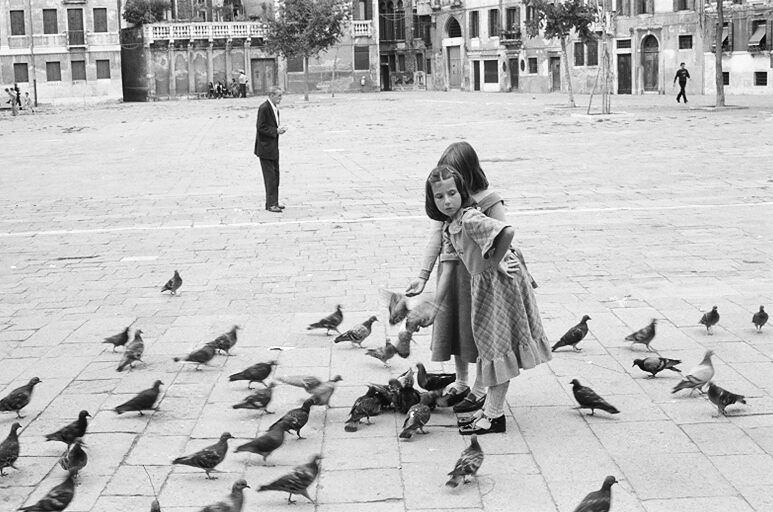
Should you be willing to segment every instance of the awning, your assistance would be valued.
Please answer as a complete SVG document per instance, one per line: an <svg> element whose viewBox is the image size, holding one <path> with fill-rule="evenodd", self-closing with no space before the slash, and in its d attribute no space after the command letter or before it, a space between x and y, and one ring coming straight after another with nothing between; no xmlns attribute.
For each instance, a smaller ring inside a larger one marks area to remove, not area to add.
<svg viewBox="0 0 773 512"><path fill-rule="evenodd" d="M758 46L761 44L761 40L765 37L766 33L766 25L762 24L756 27L756 29L751 37L749 41L749 46Z"/></svg>

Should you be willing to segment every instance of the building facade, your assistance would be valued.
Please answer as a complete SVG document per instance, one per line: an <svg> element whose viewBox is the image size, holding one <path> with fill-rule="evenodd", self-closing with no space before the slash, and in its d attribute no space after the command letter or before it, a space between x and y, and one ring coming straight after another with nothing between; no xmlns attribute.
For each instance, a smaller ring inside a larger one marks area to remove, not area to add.
<svg viewBox="0 0 773 512"><path fill-rule="evenodd" d="M77 101L116 100L122 97L119 33L120 22L117 4L114 0L19 0L0 0L0 83L4 88L17 83L23 93L28 92L41 103L60 103Z"/></svg>

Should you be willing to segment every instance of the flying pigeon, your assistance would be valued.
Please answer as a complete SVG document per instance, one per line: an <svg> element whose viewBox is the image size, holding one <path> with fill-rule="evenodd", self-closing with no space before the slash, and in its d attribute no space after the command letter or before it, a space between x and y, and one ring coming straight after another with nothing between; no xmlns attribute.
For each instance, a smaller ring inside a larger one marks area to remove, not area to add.
<svg viewBox="0 0 773 512"><path fill-rule="evenodd" d="M717 406L718 410L718 414L725 415L727 414L725 410L727 406L739 402L745 404L747 403L744 396L732 393L716 385L712 382L709 382L708 393L709 400Z"/></svg>
<svg viewBox="0 0 773 512"><path fill-rule="evenodd" d="M237 342L237 331L241 329L238 325L234 325L230 331L219 336L214 340L206 344L212 346L219 352L224 352L230 356L230 350L234 347Z"/></svg>
<svg viewBox="0 0 773 512"><path fill-rule="evenodd" d="M87 417L91 417L89 413L85 410L80 411L78 419L57 431L45 436L47 441L61 441L68 445L68 446L74 442L75 438L81 438L85 435L87 427Z"/></svg>
<svg viewBox="0 0 773 512"><path fill-rule="evenodd" d="M215 479L215 477L210 476L210 472L215 471L214 468L224 460L228 450L227 441L234 437L228 432L222 433L218 442L199 451L190 455L177 458L171 463L176 464L180 464L202 469L204 470L208 479Z"/></svg>
<svg viewBox="0 0 773 512"><path fill-rule="evenodd" d="M200 512L239 512L242 510L244 501L243 489L250 488L245 479L239 479L233 484L231 492L227 499L208 506L202 509Z"/></svg>
<svg viewBox="0 0 773 512"><path fill-rule="evenodd" d="M644 359L634 359L632 367L637 366L642 370L651 374L650 377L655 377L660 372L667 369L681 374L681 370L675 366L681 364L681 360L672 359L661 357L648 357Z"/></svg>
<svg viewBox="0 0 773 512"><path fill-rule="evenodd" d="M328 405L330 399L336 388L336 383L342 380L341 375L336 375L330 381L322 382L317 378L310 376L297 376L279 377L278 380L287 384L303 388L314 397L314 405Z"/></svg>
<svg viewBox="0 0 773 512"><path fill-rule="evenodd" d="M241 372L230 375L229 381L248 380L248 390L250 387L252 382L259 382L265 386L264 380L270 375L273 367L277 365L277 361L270 361L267 363L260 362L249 367Z"/></svg>
<svg viewBox="0 0 773 512"><path fill-rule="evenodd" d="M16 412L18 418L23 420L23 416L20 415L20 411L30 403L34 386L42 381L37 377L33 377L27 384L11 391L7 396L0 400L0 411L5 412Z"/></svg>
<svg viewBox="0 0 773 512"><path fill-rule="evenodd" d="M712 350L707 350L702 361L689 372L680 383L673 387L672 394L684 389L690 389L692 393L696 388L700 391L714 377L714 369L711 357L714 353Z"/></svg>
<svg viewBox="0 0 773 512"><path fill-rule="evenodd" d="M284 424L281 420L271 426L266 433L242 445L238 446L235 450L236 453L241 452L250 452L262 456L265 463L269 455L284 443L285 433L286 429Z"/></svg>
<svg viewBox="0 0 773 512"><path fill-rule="evenodd" d="M652 319L651 323L647 326L625 337L625 341L632 341L634 345L637 343L644 344L648 351L652 351L650 344L654 338L656 333L656 327L657 319Z"/></svg>
<svg viewBox="0 0 773 512"><path fill-rule="evenodd" d="M713 306L712 311L705 313L702 317L699 323L706 326L707 330L707 334L713 335L713 326L719 322L720 317L717 306Z"/></svg>
<svg viewBox="0 0 773 512"><path fill-rule="evenodd" d="M295 467L291 472L281 477L270 484L264 485L257 489L257 492L272 490L289 493L288 504L296 503L292 498L293 494L304 496L313 503L315 503L313 499L309 496L307 488L311 485L316 478L319 472L319 462L322 458L321 455L314 455L309 463Z"/></svg>
<svg viewBox="0 0 773 512"><path fill-rule="evenodd" d="M166 291L171 291L171 295L176 295L177 290L180 288L183 282L177 270L175 270L172 278L163 286L161 291L162 293Z"/></svg>
<svg viewBox="0 0 773 512"><path fill-rule="evenodd" d="M377 388L373 386L368 386L368 390L366 394L357 398L353 404L351 409L349 418L346 420L344 430L348 432L355 432L359 429L359 424L362 419L366 419L368 424L370 424L370 417L380 414L382 404L381 400L376 396L378 392Z"/></svg>
<svg viewBox="0 0 773 512"><path fill-rule="evenodd" d="M412 340L413 333L407 330L403 330L398 333L398 342L395 347L398 353L402 358L406 358L410 356L410 344Z"/></svg>
<svg viewBox="0 0 773 512"><path fill-rule="evenodd" d="M21 424L17 422L14 422L11 427L8 437L0 444L0 476L5 476L4 468L11 467L18 470L14 465L20 454L20 446L18 438L18 429L21 428Z"/></svg>
<svg viewBox="0 0 773 512"><path fill-rule="evenodd" d="M362 348L362 343L371 333L372 329L371 327L373 322L378 321L376 316L371 316L368 320L352 328L334 339L334 343L339 343L345 341L350 341L352 344Z"/></svg>
<svg viewBox="0 0 773 512"><path fill-rule="evenodd" d="M281 422L283 424L285 431L295 430L298 439L304 439L300 434L300 430L308 423L311 406L314 405L314 398L312 397L305 400L300 408L296 408L289 411L276 422L268 428L270 429L276 426Z"/></svg>
<svg viewBox="0 0 773 512"><path fill-rule="evenodd" d="M241 402L232 406L233 409L247 409L262 410L267 414L273 414L273 412L267 410L267 406L271 401L273 394L273 389L276 384L272 382L265 388L260 389L247 397Z"/></svg>
<svg viewBox="0 0 773 512"><path fill-rule="evenodd" d="M130 327L126 327L126 329L122 332L106 338L104 339L103 343L108 343L113 345L113 352L115 352L115 349L120 346L125 346L129 339L129 333Z"/></svg>
<svg viewBox="0 0 773 512"><path fill-rule="evenodd" d="M145 347L144 342L141 336L143 331L137 329L135 333L134 339L126 345L121 361L117 367L117 371L121 372L128 366L133 367L134 363L141 360Z"/></svg>
<svg viewBox="0 0 773 512"><path fill-rule="evenodd" d="M584 339L588 332L587 321L591 319L588 315L584 315L578 324L568 330L552 348L552 352L555 352L558 348L570 346L576 351L582 350L576 346Z"/></svg>
<svg viewBox="0 0 773 512"><path fill-rule="evenodd" d="M83 443L82 438L77 437L69 447L64 452L60 458L59 461L60 466L66 471L68 471L75 476L88 464L88 455L83 448Z"/></svg>
<svg viewBox="0 0 773 512"><path fill-rule="evenodd" d="M211 344L206 344L205 346L192 352L184 357L175 357L172 359L176 362L190 362L196 364L195 370L200 370L200 366L211 361L215 354L216 348Z"/></svg>
<svg viewBox="0 0 773 512"><path fill-rule="evenodd" d="M406 439L410 439L417 430L423 434L427 433L423 428L431 418L431 411L430 404L433 404L435 398L440 392L434 391L421 394L420 402L409 409L404 422L402 431L399 435L400 438Z"/></svg>
<svg viewBox="0 0 773 512"><path fill-rule="evenodd" d="M316 322L311 324L307 327L307 330L322 328L326 329L326 334L329 335L330 331L333 330L340 334L338 327L343 322L343 315L340 304L336 306L336 311Z"/></svg>
<svg viewBox="0 0 773 512"><path fill-rule="evenodd" d="M618 482L614 476L607 476L602 485L601 489L589 493L574 510L574 512L609 512L611 505L611 486Z"/></svg>
<svg viewBox="0 0 773 512"><path fill-rule="evenodd" d="M388 362L397 352L397 348L387 339L385 346L374 349L367 349L366 355L376 358L383 362L385 366L389 366Z"/></svg>
<svg viewBox="0 0 773 512"><path fill-rule="evenodd" d="M154 410L154 405L160 393L160 387L164 383L160 380L156 380L152 388L144 390L128 401L118 406L114 409L117 414L121 414L134 411L139 412L139 415L143 415L143 410Z"/></svg>
<svg viewBox="0 0 773 512"><path fill-rule="evenodd" d="M73 500L75 492L74 476L71 472L65 481L51 489L43 498L33 505L19 508L20 511L33 512L60 512L65 510Z"/></svg>
<svg viewBox="0 0 773 512"><path fill-rule="evenodd" d="M611 414L617 414L620 412L616 408L607 402L597 394L589 387L582 386L577 379L573 379L571 383L573 386L573 393L576 400L579 404L579 409L587 408L591 410L591 415L595 415L595 409L603 410Z"/></svg>
<svg viewBox="0 0 773 512"><path fill-rule="evenodd" d="M478 471L482 464L484 459L484 454L477 440L477 434L472 434L470 440L470 445L464 449L453 470L447 474L451 477L445 485L451 488L457 488L462 482L467 483L469 477L476 476Z"/></svg>
<svg viewBox="0 0 773 512"><path fill-rule="evenodd" d="M760 306L759 311L753 315L752 321L756 328L757 332L761 332L763 326L768 322L769 316L764 310L764 306Z"/></svg>
<svg viewBox="0 0 773 512"><path fill-rule="evenodd" d="M418 332L420 328L425 328L430 326L434 321L436 310L436 304L432 301L426 301L419 304L409 311L406 318L406 322L405 326L406 330L412 333Z"/></svg>
<svg viewBox="0 0 773 512"><path fill-rule="evenodd" d="M417 382L419 386L427 391L442 390L446 388L449 385L456 381L456 373L427 373L424 364L420 362L416 364L418 370L417 375Z"/></svg>
<svg viewBox="0 0 773 512"><path fill-rule="evenodd" d="M385 302L389 312L389 324L393 326L398 324L404 320L407 316L409 311L406 296L401 293L397 293L383 288L379 290L379 292L382 299Z"/></svg>

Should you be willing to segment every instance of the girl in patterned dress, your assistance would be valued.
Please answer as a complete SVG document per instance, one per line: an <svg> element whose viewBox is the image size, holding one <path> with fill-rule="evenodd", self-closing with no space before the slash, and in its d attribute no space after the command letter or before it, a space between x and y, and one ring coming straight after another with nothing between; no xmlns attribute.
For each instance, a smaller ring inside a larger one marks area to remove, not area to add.
<svg viewBox="0 0 773 512"><path fill-rule="evenodd" d="M442 304L451 285L450 272L445 272L445 266L462 264L470 275L471 309L470 321L474 340L478 353L476 364L477 373L483 384L489 388L483 409L468 418L459 419L462 435L506 432L504 405L510 379L518 375L521 369L532 368L551 359L550 346L543 330L530 278L520 266L518 259L509 247L514 235L514 229L504 222L488 217L476 208L468 187L459 172L447 165L441 165L432 171L427 179L425 206L428 216L434 220L443 221L443 241L454 250L443 253L450 256L440 259L441 272L435 299L436 304Z"/></svg>

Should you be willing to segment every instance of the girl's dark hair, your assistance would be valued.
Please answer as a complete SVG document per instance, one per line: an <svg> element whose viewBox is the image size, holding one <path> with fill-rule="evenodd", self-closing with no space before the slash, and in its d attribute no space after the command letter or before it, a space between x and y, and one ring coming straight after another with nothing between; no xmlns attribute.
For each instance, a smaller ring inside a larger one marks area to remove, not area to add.
<svg viewBox="0 0 773 512"><path fill-rule="evenodd" d="M432 170L427 179L425 190L425 210L427 214L431 219L443 222L449 220L449 217L441 212L436 206L432 189L432 183L434 183L453 178L457 189L460 194L462 202L462 207L472 206L473 202L469 188L461 173L454 168L448 165L440 165Z"/></svg>
<svg viewBox="0 0 773 512"><path fill-rule="evenodd" d="M488 188L489 183L485 174L481 168L478 156L472 146L467 142L462 141L453 143L444 151L437 166L448 165L459 171L468 185L471 191L476 192Z"/></svg>

